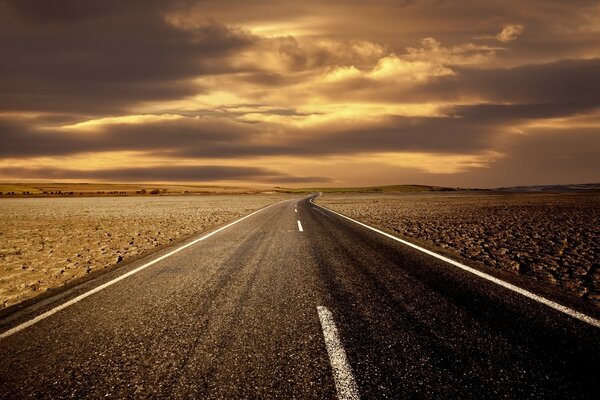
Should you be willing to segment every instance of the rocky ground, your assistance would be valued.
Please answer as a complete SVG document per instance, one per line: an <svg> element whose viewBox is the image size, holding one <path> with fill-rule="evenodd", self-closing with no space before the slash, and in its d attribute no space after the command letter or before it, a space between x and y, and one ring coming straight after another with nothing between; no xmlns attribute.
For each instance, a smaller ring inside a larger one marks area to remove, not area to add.
<svg viewBox="0 0 600 400"><path fill-rule="evenodd" d="M600 193L530 194L493 194L464 192L460 193L391 194L326 194L318 199L318 203L361 221L392 231L403 237L422 241L468 260L488 267L511 271L550 283L600 306Z"/></svg>
<svg viewBox="0 0 600 400"><path fill-rule="evenodd" d="M53 287L61 286L94 270L105 268L141 255L161 246L209 229L242 216L254 210L289 197L284 195L216 195L212 196L149 197L59 198L0 199L0 308L7 307L33 297Z"/></svg>

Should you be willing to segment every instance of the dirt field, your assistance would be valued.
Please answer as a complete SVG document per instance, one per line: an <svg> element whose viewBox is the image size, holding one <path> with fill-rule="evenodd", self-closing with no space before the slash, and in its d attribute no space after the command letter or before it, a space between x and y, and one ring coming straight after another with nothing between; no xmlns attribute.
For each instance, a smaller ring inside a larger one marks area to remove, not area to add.
<svg viewBox="0 0 600 400"><path fill-rule="evenodd" d="M215 194L255 194L273 192L272 188L221 186L170 184L126 184L104 183L54 183L50 182L36 183L32 182L28 183L18 182L12 183L0 182L0 197L56 197L91 196L95 197L102 196L161 195Z"/></svg>
<svg viewBox="0 0 600 400"><path fill-rule="evenodd" d="M600 268L599 264L600 248L600 193L560 194L414 193L410 194L325 194L316 201L320 204L367 223L395 232L400 236L425 242L463 258L489 267L512 271L549 283L590 301L600 308Z"/></svg>
<svg viewBox="0 0 600 400"><path fill-rule="evenodd" d="M294 196L284 195L215 195L211 196L104 197L0 199L0 308L9 306L33 297L53 287L61 286L94 270L104 268L148 252L155 248L206 230L242 216L263 206Z"/></svg>

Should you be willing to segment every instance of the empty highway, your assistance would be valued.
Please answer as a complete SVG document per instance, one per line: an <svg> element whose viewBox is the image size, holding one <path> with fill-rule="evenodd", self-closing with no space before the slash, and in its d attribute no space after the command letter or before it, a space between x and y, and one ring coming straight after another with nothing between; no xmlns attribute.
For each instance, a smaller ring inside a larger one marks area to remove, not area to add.
<svg viewBox="0 0 600 400"><path fill-rule="evenodd" d="M570 399L600 398L600 328L588 323L383 235L322 208L305 198L275 204L224 228L154 254L0 320L0 398L56 398L337 399L411 399L505 398Z"/></svg>

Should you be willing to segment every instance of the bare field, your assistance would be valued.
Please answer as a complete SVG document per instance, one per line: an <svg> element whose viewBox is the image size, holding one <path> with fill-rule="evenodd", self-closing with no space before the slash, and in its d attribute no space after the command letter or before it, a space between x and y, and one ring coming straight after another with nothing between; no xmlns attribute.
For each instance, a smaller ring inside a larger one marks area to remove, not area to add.
<svg viewBox="0 0 600 400"><path fill-rule="evenodd" d="M583 298L600 307L600 269L599 265L600 241L600 193L530 194L448 193L415 193L411 194L325 194L316 201L322 205L364 222L396 233L403 238L418 240L475 263L524 275L543 281Z"/></svg>
<svg viewBox="0 0 600 400"><path fill-rule="evenodd" d="M127 184L105 183L55 183L49 182L37 183L33 182L27 183L18 182L14 183L0 182L0 196L7 197L34 197L49 196L53 197L80 196L151 195L218 194L253 194L273 192L273 189L229 186L205 185L163 184Z"/></svg>
<svg viewBox="0 0 600 400"><path fill-rule="evenodd" d="M291 197L284 195L214 195L210 196L105 197L0 199L0 308L15 304L84 276L94 270L101 269L146 253L158 247L209 229L247 214L262 207Z"/></svg>

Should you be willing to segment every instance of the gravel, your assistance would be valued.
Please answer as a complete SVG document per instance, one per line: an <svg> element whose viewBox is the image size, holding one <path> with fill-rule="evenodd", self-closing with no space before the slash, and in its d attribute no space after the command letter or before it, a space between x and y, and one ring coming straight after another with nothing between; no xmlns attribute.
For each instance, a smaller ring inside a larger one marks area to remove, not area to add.
<svg viewBox="0 0 600 400"><path fill-rule="evenodd" d="M416 239L472 262L488 267L509 271L549 283L567 292L590 301L600 308L600 270L598 261L600 237L600 193L556 194L492 194L470 193L377 194L326 194L318 199L318 203L349 216L370 224L384 228L408 239Z"/></svg>

